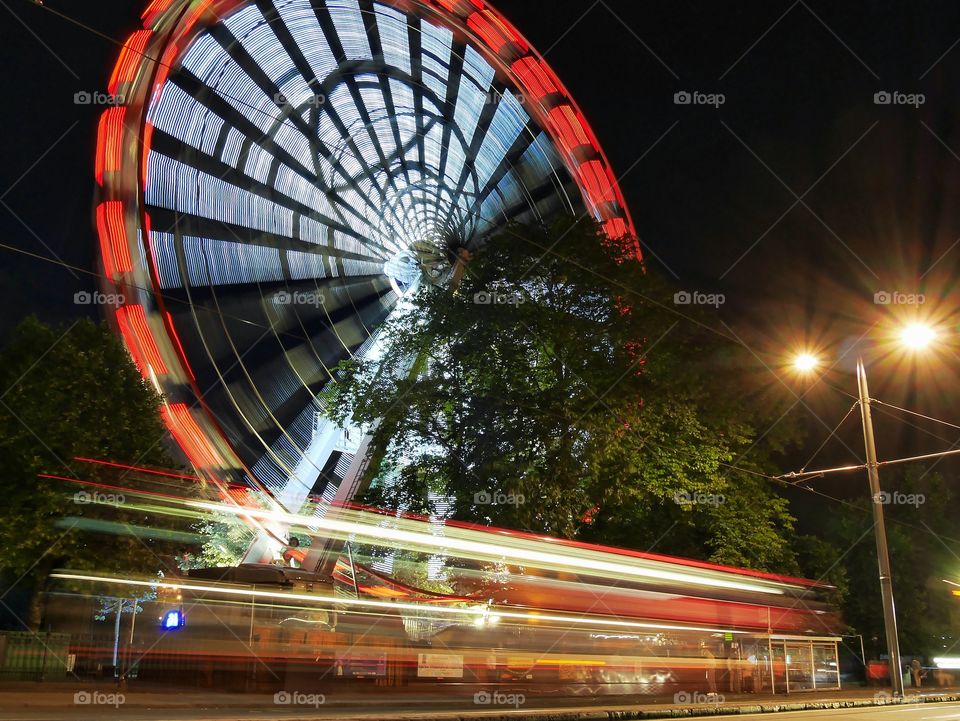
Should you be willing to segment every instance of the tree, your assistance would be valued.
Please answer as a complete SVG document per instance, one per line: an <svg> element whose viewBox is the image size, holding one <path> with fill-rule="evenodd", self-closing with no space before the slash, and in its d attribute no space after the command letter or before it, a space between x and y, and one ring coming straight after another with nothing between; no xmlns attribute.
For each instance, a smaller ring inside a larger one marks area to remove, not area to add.
<svg viewBox="0 0 960 721"><path fill-rule="evenodd" d="M882 477L882 486L886 491L885 519L896 607L900 648L904 655L948 655L956 651L953 617L957 599L950 594L951 588L942 579L955 577L959 548L952 516L954 495L942 475L922 465L888 469ZM830 514L831 523L825 528L824 538L836 548L844 549L843 560L850 587L857 591L847 595L842 606L844 617L855 633L862 634L867 653L874 659L887 652L870 499L865 497L839 512Z"/></svg>
<svg viewBox="0 0 960 721"><path fill-rule="evenodd" d="M131 535L112 539L109 553L105 553L101 542L72 528L57 525L66 516L86 516L104 511L93 504L73 504L73 494L83 487L37 477L41 473L77 479L72 460L76 457L102 458L167 467L175 465L168 453L168 436L157 411L161 399L141 375L116 337L105 327L83 319L68 327L53 327L31 317L21 322L0 354L0 492L5 502L5 512L0 518L0 543L4 549L1 573L6 584L26 585L39 592L50 570L59 565L116 570L156 570L163 565L154 555L164 551L163 543ZM35 628L40 620L39 593L34 593L27 624ZM144 515L116 508L116 517L129 522L143 521ZM98 471L85 468L83 479L96 481Z"/></svg>
<svg viewBox="0 0 960 721"><path fill-rule="evenodd" d="M118 664L120 652L120 634L123 614L131 614L131 628L135 621L136 615L141 613L144 609L143 603L156 600L158 594L155 589L139 594L135 593L129 597L98 596L99 606L94 612L94 619L98 621L106 621L112 615L114 619L114 635L112 661L115 675L119 675Z"/></svg>
<svg viewBox="0 0 960 721"><path fill-rule="evenodd" d="M563 219L550 226L512 225L484 243L454 291L425 283L382 328L383 359L343 362L325 398L331 419L366 425L372 434L367 501L377 505L525 529L645 548L659 541L658 549L759 568L797 569L791 544L792 522L785 503L753 472L770 468L769 457L789 437L789 429L755 447L758 426L769 409L745 391L752 361L732 344L705 330L703 311L687 305L680 314L668 284L622 251L628 244L610 241L593 222Z"/></svg>
<svg viewBox="0 0 960 721"><path fill-rule="evenodd" d="M198 551L182 554L178 564L181 570L199 568L222 567L239 565L254 539L254 533L248 525L230 513L211 513L209 517L194 524L193 528L204 539Z"/></svg>

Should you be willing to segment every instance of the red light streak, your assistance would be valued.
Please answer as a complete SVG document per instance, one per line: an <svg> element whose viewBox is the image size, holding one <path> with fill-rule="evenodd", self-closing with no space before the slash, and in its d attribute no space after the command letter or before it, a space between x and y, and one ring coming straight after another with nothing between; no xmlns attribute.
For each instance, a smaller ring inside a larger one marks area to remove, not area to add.
<svg viewBox="0 0 960 721"><path fill-rule="evenodd" d="M143 13L141 17L144 21L144 25L147 26L151 25L156 17L166 11L171 5L173 0L152 0Z"/></svg>
<svg viewBox="0 0 960 721"><path fill-rule="evenodd" d="M145 311L141 305L127 305L117 310L117 317L121 332L129 349L144 377L148 377L147 367L152 367L156 374L166 374L168 370L162 358L146 319Z"/></svg>
<svg viewBox="0 0 960 721"><path fill-rule="evenodd" d="M113 280L115 273L123 273L132 271L132 265L126 231L123 202L119 201L106 201L98 206L96 210L96 221L105 273L109 280Z"/></svg>
<svg viewBox="0 0 960 721"><path fill-rule="evenodd" d="M179 352L180 359L191 380L197 380L188 361L183 346L174 326L172 317L169 311L164 311L165 324L169 335L173 340Z"/></svg>
<svg viewBox="0 0 960 721"><path fill-rule="evenodd" d="M537 101L547 95L558 92L558 89L552 78L548 68L531 56L526 56L513 63L512 68L516 74L527 96Z"/></svg>
<svg viewBox="0 0 960 721"><path fill-rule="evenodd" d="M549 113L549 119L557 133L564 149L570 152L583 145L589 145L590 141L577 115L569 104L552 108Z"/></svg>
<svg viewBox="0 0 960 721"><path fill-rule="evenodd" d="M468 16L467 25L492 49L498 53L509 43L513 43L523 52L527 52L529 48L525 42L516 31L489 10L480 10Z"/></svg>
<svg viewBox="0 0 960 721"><path fill-rule="evenodd" d="M213 0L200 0L199 2L195 2L194 6L185 17L183 21L183 27L188 30L196 23L199 19L210 7L213 3Z"/></svg>
<svg viewBox="0 0 960 721"><path fill-rule="evenodd" d="M126 106L114 106L103 112L100 118L98 126L97 151L95 165L95 173L98 184L103 185L104 173L115 172L119 169L121 161L122 135L126 113Z"/></svg>
<svg viewBox="0 0 960 721"><path fill-rule="evenodd" d="M610 239L618 239L627 233L626 223L621 218L617 217L606 221L603 225L604 231Z"/></svg>
<svg viewBox="0 0 960 721"><path fill-rule="evenodd" d="M613 184L607 173L606 169L599 160L591 160L581 164L576 171L583 182L591 201L597 206L604 202L612 202L614 199Z"/></svg>
<svg viewBox="0 0 960 721"><path fill-rule="evenodd" d="M189 500L178 496L151 491L136 489L80 479L71 478L52 474L39 473L37 477L48 479L61 481L113 491L123 491L132 495L142 495L178 501L185 500Z"/></svg>
<svg viewBox="0 0 960 721"><path fill-rule="evenodd" d="M177 442L194 465L201 467L209 467L222 465L222 460L217 452L210 444L208 440L184 403L176 403L164 406L161 410L162 418Z"/></svg>
<svg viewBox="0 0 960 721"><path fill-rule="evenodd" d="M164 471L133 465L99 459L94 459L83 457L74 457L73 460L85 463L104 466L126 470L136 471L140 473L201 482L201 477L195 475L181 474L170 471Z"/></svg>
<svg viewBox="0 0 960 721"><path fill-rule="evenodd" d="M137 70L141 65L147 43L152 35L152 30L144 29L133 33L124 45L110 79L108 90L111 95L117 95L120 86L133 81Z"/></svg>

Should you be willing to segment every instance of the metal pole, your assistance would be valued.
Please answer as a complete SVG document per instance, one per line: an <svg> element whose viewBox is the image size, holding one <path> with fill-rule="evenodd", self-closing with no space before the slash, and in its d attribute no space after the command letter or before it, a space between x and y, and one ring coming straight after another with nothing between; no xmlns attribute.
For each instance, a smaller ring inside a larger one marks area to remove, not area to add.
<svg viewBox="0 0 960 721"><path fill-rule="evenodd" d="M122 675L125 680L130 674L130 667L132 663L132 649L134 641L135 626L136 618L139 606L139 598L134 595L132 614L129 637L124 662L124 672Z"/></svg>
<svg viewBox="0 0 960 721"><path fill-rule="evenodd" d="M880 490L876 450L870 406L870 400L864 364L861 358L857 359L858 392L865 446L868 479L870 487L883 609L885 632L887 643L892 690L894 697L902 697L904 693L892 583L892 579L885 528L883 508L883 498Z"/></svg>
<svg viewBox="0 0 960 721"><path fill-rule="evenodd" d="M119 599L116 611L116 616L114 634L114 643L112 660L114 678L119 678L118 656L121 628L121 620L123 609L124 599Z"/></svg>
<svg viewBox="0 0 960 721"><path fill-rule="evenodd" d="M772 635L771 612L771 607L767 605L767 622L768 628L767 632L768 650L768 664L771 680L771 693L776 694L775 685L773 658Z"/></svg>
<svg viewBox="0 0 960 721"><path fill-rule="evenodd" d="M812 640L809 645L811 668L811 674L812 686L813 690L816 690L816 662L814 654L814 648Z"/></svg>

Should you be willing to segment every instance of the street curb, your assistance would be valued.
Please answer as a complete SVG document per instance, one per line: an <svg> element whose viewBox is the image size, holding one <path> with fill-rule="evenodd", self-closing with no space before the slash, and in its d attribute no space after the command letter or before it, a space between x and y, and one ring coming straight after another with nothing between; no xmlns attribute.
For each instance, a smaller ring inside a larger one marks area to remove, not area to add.
<svg viewBox="0 0 960 721"><path fill-rule="evenodd" d="M525 721L577 721L581 720L626 721L645 719L691 718L715 716L774 713L792 711L823 710L885 706L894 706L924 703L960 702L960 694L944 694L932 696L909 696L903 699L885 698L853 699L847 700L750 704L725 706L721 705L706 705L665 708L661 710L613 711L572 711L506 715L460 716L460 721L515 721L519 718ZM449 721L456 717L437 715L437 719ZM430 717L420 716L424 721Z"/></svg>

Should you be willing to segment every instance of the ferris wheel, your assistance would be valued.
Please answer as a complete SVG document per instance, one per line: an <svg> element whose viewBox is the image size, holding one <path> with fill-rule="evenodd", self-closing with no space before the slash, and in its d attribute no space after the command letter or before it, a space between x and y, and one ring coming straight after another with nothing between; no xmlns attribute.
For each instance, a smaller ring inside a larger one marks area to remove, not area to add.
<svg viewBox="0 0 960 721"><path fill-rule="evenodd" d="M106 109L99 123L96 171L99 194L95 211L104 284L126 300L115 312L115 325L142 373L164 395L163 421L200 474L265 490L283 509L296 513L310 494L347 501L363 463L365 441L358 429L337 427L324 418L317 395L340 360L376 352L376 332L409 287L423 278L440 282L450 273L449 248L473 249L506 222L541 220L559 211L588 213L602 223L610 237L633 236L633 226L610 165L577 105L544 60L503 16L481 0L153 0L143 15L143 27L126 40L108 88L123 103Z"/></svg>

